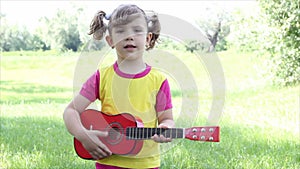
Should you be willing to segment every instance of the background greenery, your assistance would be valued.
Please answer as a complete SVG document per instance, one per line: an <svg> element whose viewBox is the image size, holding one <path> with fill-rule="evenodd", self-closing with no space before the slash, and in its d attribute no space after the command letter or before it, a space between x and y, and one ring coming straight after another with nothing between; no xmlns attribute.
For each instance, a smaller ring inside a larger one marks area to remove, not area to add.
<svg viewBox="0 0 300 169"><path fill-rule="evenodd" d="M186 140L174 140L171 144L163 144L162 168L203 168L207 169L224 168L268 168L296 169L300 168L299 117L300 43L300 16L299 1L285 0L281 1L273 0L260 0L258 8L253 8L251 13L240 10L229 13L211 8L206 12L213 11L211 19L198 17L197 23L205 33L214 32L216 22L222 21L222 27L218 43L215 49L223 67L226 83L226 99L222 117L219 124L221 128L221 143L205 143ZM73 149L73 138L66 130L63 123L62 116L64 109L73 96L74 92L74 71L79 61L79 56L84 55L86 48L96 53L105 46L103 42L89 41L90 37L86 36L86 23L81 23L79 18L85 15L84 9L74 6L72 11L66 11L58 9L56 14L52 18L42 17L40 21L40 27L33 33L26 28L18 25L10 25L5 19L5 15L1 14L0 40L1 60L0 103L1 107L0 126L0 168L93 168L95 163L78 158ZM158 48L172 53L177 56L195 72L196 82L200 87L198 91L201 95L199 102L200 106L199 115L191 125L200 126L205 124L206 116L210 109L210 104L212 100L209 79L205 69L199 68L199 63L195 61L195 51L203 50L202 46L194 42L179 44L171 39L162 37ZM176 86L172 86L172 90L175 114L180 112L181 92L177 90ZM113 61L115 57L111 52L108 58L108 62ZM178 127L189 127L180 123L178 118ZM92 58L94 54L85 57Z"/></svg>
<svg viewBox="0 0 300 169"><path fill-rule="evenodd" d="M264 65L264 58L254 56L252 53L238 53L232 50L218 53L224 70L227 88L225 106L220 124L221 130L221 143L205 143L186 140L176 140L169 144L163 144L162 168L221 168L255 168L260 169L287 168L296 169L300 168L299 139L299 85L287 87L277 87L270 84L268 79L262 78L261 69ZM0 168L79 168L93 168L94 162L79 159L73 149L73 138L65 129L62 118L62 114L67 104L73 96L73 73L80 53L59 53L53 52L2 52L1 75L1 101ZM212 99L208 90L204 88L200 90L202 96L199 102L201 109L200 116L191 125L200 126L205 124L205 114L210 108L208 104ZM174 99L175 111L179 111L180 99L181 95L175 94ZM176 55L192 58L193 54L187 52L171 51ZM197 81L202 81L208 76L204 73L198 75ZM190 62L191 67L196 65ZM180 127L189 127L176 124Z"/></svg>
<svg viewBox="0 0 300 169"><path fill-rule="evenodd" d="M299 49L300 35L300 0L257 0L257 6L251 6L250 9L237 9L230 12L219 6L209 6L201 13L208 13L205 15L201 15L196 19L196 23L206 37L211 37L218 31L217 44L215 48L216 51L223 51L232 48L237 50L254 52L258 55L267 54L269 57L269 71L273 81L277 85L290 85L299 83L300 71L300 53ZM1 51L43 50L43 51L52 49L62 51L81 51L90 39L87 35L89 22L91 17L86 15L87 11L83 8L75 3L70 3L71 9L67 10L57 9L55 15L51 17L42 16L38 27L33 32L29 31L27 27L18 25L11 25L6 19L5 14L0 15L1 21L0 36L1 34L0 47ZM193 52L197 50L208 50L206 46L198 42L190 41L182 49ZM170 40L161 40L162 46L175 46L170 44ZM101 49L103 44L91 45L91 48L97 49ZM220 23L220 29L216 26Z"/></svg>

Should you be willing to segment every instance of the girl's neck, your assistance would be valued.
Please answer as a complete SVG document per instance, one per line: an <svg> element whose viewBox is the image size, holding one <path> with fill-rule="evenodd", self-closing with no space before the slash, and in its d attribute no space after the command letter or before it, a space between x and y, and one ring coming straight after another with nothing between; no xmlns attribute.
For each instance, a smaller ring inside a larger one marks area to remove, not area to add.
<svg viewBox="0 0 300 169"><path fill-rule="evenodd" d="M144 59L140 59L132 60L127 59L121 60L123 59L118 59L117 62L119 70L124 73L131 74L137 74L145 70L146 69L146 65L143 60Z"/></svg>

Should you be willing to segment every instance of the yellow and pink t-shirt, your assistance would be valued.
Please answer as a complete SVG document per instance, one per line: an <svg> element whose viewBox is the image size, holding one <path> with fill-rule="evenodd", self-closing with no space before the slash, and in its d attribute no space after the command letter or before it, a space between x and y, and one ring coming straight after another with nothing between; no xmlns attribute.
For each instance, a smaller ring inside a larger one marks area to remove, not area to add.
<svg viewBox="0 0 300 169"><path fill-rule="evenodd" d="M170 89L167 78L157 69L147 65L145 70L143 72L136 74L126 74L119 69L116 61L112 66L98 69L84 84L80 92L81 95L93 102L98 99L101 101L101 111L105 113L113 115L123 113L129 113L136 117L140 118L143 121L144 127L157 127L157 113L172 108L172 105ZM152 168L160 166L159 147L157 143L151 140L145 140L142 150L135 156L125 156L113 155L107 158L98 161L99 163L107 165L118 166L128 168Z"/></svg>

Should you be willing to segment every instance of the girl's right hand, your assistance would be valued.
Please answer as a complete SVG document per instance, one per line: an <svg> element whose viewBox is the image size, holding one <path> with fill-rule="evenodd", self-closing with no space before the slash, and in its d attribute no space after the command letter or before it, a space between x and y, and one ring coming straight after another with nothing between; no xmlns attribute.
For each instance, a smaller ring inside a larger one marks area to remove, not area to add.
<svg viewBox="0 0 300 169"><path fill-rule="evenodd" d="M96 130L85 130L85 136L79 139L83 146L91 155L95 160L98 160L109 156L112 155L112 152L108 149L106 145L102 143L99 137L107 137L109 133Z"/></svg>

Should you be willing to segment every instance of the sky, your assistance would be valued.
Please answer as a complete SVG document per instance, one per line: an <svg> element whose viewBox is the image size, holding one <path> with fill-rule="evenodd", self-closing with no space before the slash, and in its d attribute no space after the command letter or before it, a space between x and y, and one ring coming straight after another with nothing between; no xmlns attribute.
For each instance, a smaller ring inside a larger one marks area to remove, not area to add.
<svg viewBox="0 0 300 169"><path fill-rule="evenodd" d="M73 3L84 8L87 12L87 16L91 16L88 20L93 17L96 12L101 9L109 13L119 5L122 4L129 4L127 3L135 4L145 10L153 10L158 13L171 15L178 17L187 21L193 23L195 19L198 15L202 15L205 8L214 6L218 8L228 10L232 10L238 7L246 10L256 2L252 0L244 1L232 1L228 0L218 1L159 1L112 1L92 0L94 1L60 1L56 0L52 1L18 1L0 0L0 12L5 15L9 23L14 24L23 25L29 28L29 29L33 29L38 26L39 22L38 19L44 16L51 17L55 13L57 8L63 9L67 10L71 8L71 3Z"/></svg>

